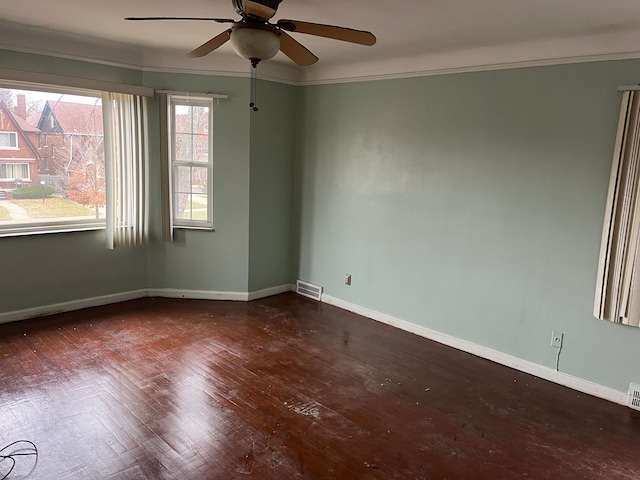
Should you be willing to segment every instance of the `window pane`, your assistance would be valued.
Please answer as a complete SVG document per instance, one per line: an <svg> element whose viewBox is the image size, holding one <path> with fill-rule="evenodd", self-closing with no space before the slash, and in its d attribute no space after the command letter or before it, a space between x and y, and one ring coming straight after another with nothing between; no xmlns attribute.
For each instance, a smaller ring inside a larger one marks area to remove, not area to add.
<svg viewBox="0 0 640 480"><path fill-rule="evenodd" d="M192 167L193 179L193 193L200 195L206 195L207 191L207 167Z"/></svg>
<svg viewBox="0 0 640 480"><path fill-rule="evenodd" d="M193 133L206 134L208 133L209 113L209 107L203 107L199 106L197 107L192 107L193 115Z"/></svg>
<svg viewBox="0 0 640 480"><path fill-rule="evenodd" d="M190 133L193 131L192 126L192 107L183 105L176 105L175 110L175 116L174 120L175 130L176 133Z"/></svg>
<svg viewBox="0 0 640 480"><path fill-rule="evenodd" d="M212 100L208 98L189 98L173 97L172 106L174 131L172 140L173 144L171 155L173 178L172 186L173 192L173 217L175 225L191 227L211 227L210 193L211 187L208 176L212 165L212 158L210 148L210 130L212 107ZM182 100L190 105L181 104Z"/></svg>
<svg viewBox="0 0 640 480"><path fill-rule="evenodd" d="M193 141L193 136L190 134L176 134L175 139L175 161L186 161L191 162L194 156Z"/></svg>
<svg viewBox="0 0 640 480"><path fill-rule="evenodd" d="M174 219L208 221L207 168L199 167L179 166L174 169Z"/></svg>
<svg viewBox="0 0 640 480"><path fill-rule="evenodd" d="M176 193L175 198L175 210L176 214L175 218L183 220L191 220L191 211L190 207L191 205L191 195L183 193Z"/></svg>
<svg viewBox="0 0 640 480"><path fill-rule="evenodd" d="M178 193L191 193L192 186L191 175L191 166L178 166L174 168L174 191Z"/></svg>
<svg viewBox="0 0 640 480"><path fill-rule="evenodd" d="M0 132L0 148L4 147L11 148L17 148L17 133L13 132Z"/></svg>
<svg viewBox="0 0 640 480"><path fill-rule="evenodd" d="M205 163L209 161L209 139L208 135L194 135L194 140L196 152L194 159L195 162L203 162Z"/></svg>
<svg viewBox="0 0 640 480"><path fill-rule="evenodd" d="M3 228L8 229L45 223L90 221L105 218L105 181L103 128L101 99L96 97L26 90L2 89L4 98L16 121L8 120L0 128L0 148L5 147L0 158L0 189L11 205L0 210L0 235ZM18 142L18 136L27 140Z"/></svg>

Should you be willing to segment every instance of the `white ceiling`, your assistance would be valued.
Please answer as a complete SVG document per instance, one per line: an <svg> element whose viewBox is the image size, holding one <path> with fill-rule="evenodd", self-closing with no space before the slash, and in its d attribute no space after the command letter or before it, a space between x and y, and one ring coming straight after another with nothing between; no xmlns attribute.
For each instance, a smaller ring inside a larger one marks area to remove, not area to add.
<svg viewBox="0 0 640 480"><path fill-rule="evenodd" d="M367 47L301 34L292 34L319 57L320 61L312 67L296 67L281 53L260 67L263 76L298 83L313 83L354 78L369 78L588 60L595 59L640 57L640 1L631 0L283 0L274 19L286 18L345 26L372 31L379 39L375 46ZM188 59L184 55L228 27L214 22L125 22L124 16L200 16L237 18L230 0L37 0L21 0L17 2L3 2L0 26L0 48L78 58L153 70L246 74L249 70L248 62L237 57L228 44L203 59Z"/></svg>

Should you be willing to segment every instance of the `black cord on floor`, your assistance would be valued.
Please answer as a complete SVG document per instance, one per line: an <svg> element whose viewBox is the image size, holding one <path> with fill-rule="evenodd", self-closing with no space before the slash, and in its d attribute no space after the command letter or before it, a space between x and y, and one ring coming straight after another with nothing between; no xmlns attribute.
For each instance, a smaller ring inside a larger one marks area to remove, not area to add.
<svg viewBox="0 0 640 480"><path fill-rule="evenodd" d="M16 457L27 456L35 456L35 463L32 472L38 460L38 451L36 446L33 442L26 440L18 440L7 445L0 450L0 464L5 460L11 461L11 467L9 470L0 480L5 480L13 471L16 465ZM6 451L15 446L20 447L15 449L10 453Z"/></svg>

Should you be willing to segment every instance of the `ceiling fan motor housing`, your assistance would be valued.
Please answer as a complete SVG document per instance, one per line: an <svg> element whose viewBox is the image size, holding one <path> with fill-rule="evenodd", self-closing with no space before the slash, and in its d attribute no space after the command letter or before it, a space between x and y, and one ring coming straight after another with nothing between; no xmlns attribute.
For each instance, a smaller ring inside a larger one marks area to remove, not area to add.
<svg viewBox="0 0 640 480"><path fill-rule="evenodd" d="M282 0L256 0L258 1L256 2L273 9L277 10L278 7Z"/></svg>
<svg viewBox="0 0 640 480"><path fill-rule="evenodd" d="M240 22L234 26L230 35L230 42L235 52L240 56L247 59L259 61L269 59L276 55L280 48L280 37L277 29L269 24L256 23L248 24L244 22Z"/></svg>

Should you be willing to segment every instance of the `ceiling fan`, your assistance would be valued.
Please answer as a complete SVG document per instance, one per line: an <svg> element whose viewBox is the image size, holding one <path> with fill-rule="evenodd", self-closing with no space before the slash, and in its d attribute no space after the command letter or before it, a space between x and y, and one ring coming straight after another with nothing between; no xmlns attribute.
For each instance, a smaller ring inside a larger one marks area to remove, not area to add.
<svg viewBox="0 0 640 480"><path fill-rule="evenodd" d="M194 20L213 21L219 23L230 23L231 27L203 44L186 55L190 57L201 57L207 55L229 41L237 54L250 60L254 69L259 62L273 57L280 50L299 66L313 65L319 58L286 32L295 32L313 35L369 46L374 45L377 39L371 32L336 26L284 19L278 20L275 24L268 22L276 13L278 7L282 0L232 0L232 4L237 14L241 16L240 20L204 17L128 17L124 20Z"/></svg>

